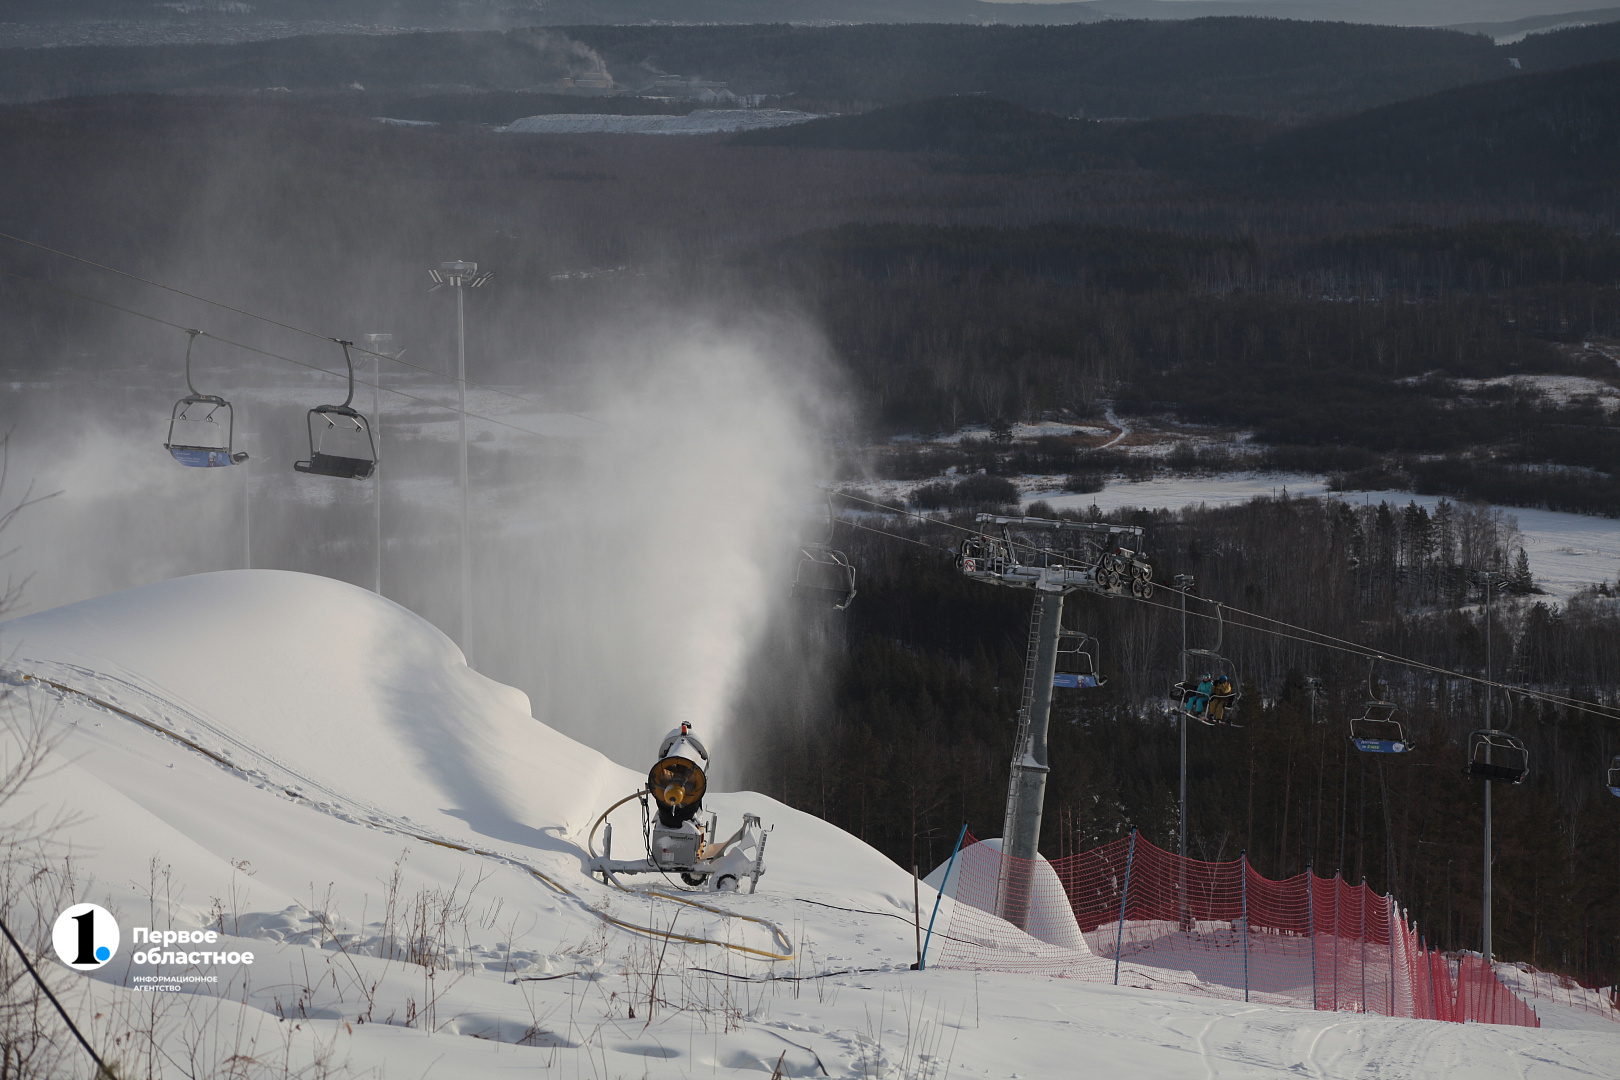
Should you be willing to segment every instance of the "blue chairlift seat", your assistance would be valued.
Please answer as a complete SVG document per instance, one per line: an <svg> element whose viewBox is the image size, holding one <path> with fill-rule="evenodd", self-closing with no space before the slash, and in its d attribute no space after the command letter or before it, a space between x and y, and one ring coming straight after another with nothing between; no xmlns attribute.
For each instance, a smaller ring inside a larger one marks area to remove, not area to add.
<svg viewBox="0 0 1620 1080"><path fill-rule="evenodd" d="M1053 684L1055 688L1095 688L1100 685L1098 676L1094 674L1089 674L1065 672L1055 672Z"/></svg>
<svg viewBox="0 0 1620 1080"><path fill-rule="evenodd" d="M1407 753L1416 748L1406 738L1403 726L1392 718L1400 706L1392 702L1374 700L1365 703L1363 715L1353 718L1350 723L1351 741L1357 750L1364 753L1391 754Z"/></svg>
<svg viewBox="0 0 1620 1080"><path fill-rule="evenodd" d="M229 402L219 396L192 394L176 403L172 412L168 438L164 445L174 459L185 467L210 468L226 467L246 461L249 456L244 452L233 453L233 410Z"/></svg>

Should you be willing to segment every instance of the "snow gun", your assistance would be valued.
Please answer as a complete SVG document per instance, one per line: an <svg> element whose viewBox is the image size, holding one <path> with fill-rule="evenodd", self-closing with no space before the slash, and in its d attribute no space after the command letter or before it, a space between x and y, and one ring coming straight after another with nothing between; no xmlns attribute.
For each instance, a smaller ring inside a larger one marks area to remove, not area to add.
<svg viewBox="0 0 1620 1080"><path fill-rule="evenodd" d="M597 820L590 837L591 872L607 880L615 874L678 873L688 886L724 892L738 891L741 880L748 879L752 893L764 871L763 852L768 834L757 815L744 813L741 827L728 838L718 839L717 814L702 811L710 755L686 722L664 737L644 788L616 802ZM615 808L634 799L641 800L643 837L648 854L644 859L614 860L611 854L613 828L605 819ZM598 855L593 847L597 828L604 828L604 850Z"/></svg>

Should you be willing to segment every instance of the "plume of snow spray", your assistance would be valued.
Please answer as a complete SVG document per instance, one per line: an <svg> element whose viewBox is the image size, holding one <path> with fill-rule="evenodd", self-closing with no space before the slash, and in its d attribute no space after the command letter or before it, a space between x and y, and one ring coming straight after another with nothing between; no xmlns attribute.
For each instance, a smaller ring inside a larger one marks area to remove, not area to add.
<svg viewBox="0 0 1620 1080"><path fill-rule="evenodd" d="M603 360L595 391L602 424L582 441L579 470L552 489L539 530L541 549L564 558L543 557L534 637L541 646L537 672L521 681L544 689L536 715L627 764L639 764L660 734L684 720L715 736L724 723L752 644L764 626L773 598L786 598L797 517L819 472L814 445L816 387L803 373L821 370L813 337L778 325L741 330L688 321L660 323L636 333L604 335L591 348Z"/></svg>

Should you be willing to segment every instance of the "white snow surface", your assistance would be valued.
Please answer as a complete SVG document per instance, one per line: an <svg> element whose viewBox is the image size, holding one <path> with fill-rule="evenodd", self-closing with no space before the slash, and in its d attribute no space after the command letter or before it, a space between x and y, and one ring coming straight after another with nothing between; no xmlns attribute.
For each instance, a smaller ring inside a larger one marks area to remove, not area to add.
<svg viewBox="0 0 1620 1080"><path fill-rule="evenodd" d="M275 571L227 571L153 584L0 623L0 653L15 713L30 706L59 740L48 768L0 812L8 830L26 814L72 813L53 850L76 860L75 898L102 902L120 919L124 942L111 962L88 977L49 962L48 974L95 1041L117 1057L116 1031L151 1024L162 1051L152 1075L185 1076L190 1057L251 1059L263 1075L301 1068L324 1051L336 1075L485 1078L537 1073L569 1078L752 1075L895 1077L1066 1077L1085 1070L1125 1078L1439 1076L1541 1078L1611 1076L1620 1054L1620 1025L1572 1024L1564 1030L1475 1027L1308 1011L1040 977L908 968L915 951L910 875L851 835L755 792L711 793L707 800L728 831L748 809L773 826L758 894L703 895L721 914L615 891L584 874L582 844L596 814L643 779L532 719L524 696L468 669L455 645L415 614L362 590L326 579ZM253 965L131 965L133 928L201 929L208 924L228 933L215 948L253 951ZM604 924L604 910L629 923L771 949L768 933L722 912L773 919L793 942L794 959L773 963L709 945L662 942ZM392 956L385 910L394 908L393 947L411 938L412 910L450 911L434 971ZM135 976L217 974L172 994L138 993ZM638 832L634 802L617 814L616 857L626 857ZM87 694L176 734L190 747L83 696ZM800 976L847 972L805 982L736 980L771 973ZM947 931L952 901L943 900L935 933ZM541 883L533 869L566 887L566 896ZM924 917L937 894L920 887Z"/></svg>
<svg viewBox="0 0 1620 1080"><path fill-rule="evenodd" d="M771 109L700 109L684 115L547 114L518 119L499 130L507 134L569 134L592 133L665 135L712 134L786 126L818 119L819 115L792 110Z"/></svg>

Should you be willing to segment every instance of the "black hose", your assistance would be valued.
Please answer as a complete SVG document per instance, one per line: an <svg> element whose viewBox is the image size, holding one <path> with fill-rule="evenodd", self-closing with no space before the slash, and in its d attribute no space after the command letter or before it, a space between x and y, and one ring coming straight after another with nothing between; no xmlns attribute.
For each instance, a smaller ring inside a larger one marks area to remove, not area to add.
<svg viewBox="0 0 1620 1080"><path fill-rule="evenodd" d="M115 1075L105 1064L77 1027L65 1009L44 981L32 964L26 952L0 918L0 930L10 942L21 958L28 972L61 1016L75 1037L97 1065L100 1076L111 1078Z"/></svg>

